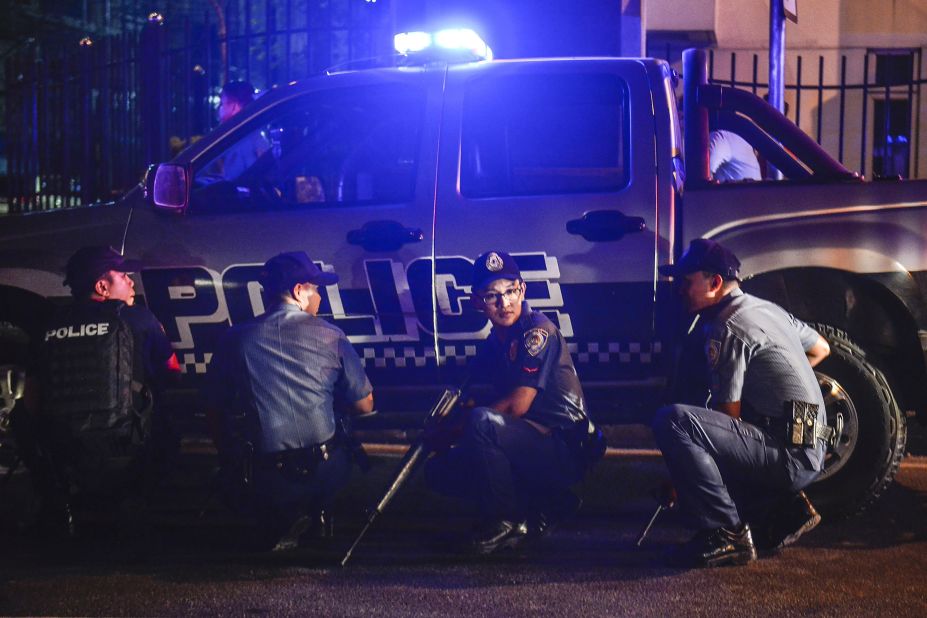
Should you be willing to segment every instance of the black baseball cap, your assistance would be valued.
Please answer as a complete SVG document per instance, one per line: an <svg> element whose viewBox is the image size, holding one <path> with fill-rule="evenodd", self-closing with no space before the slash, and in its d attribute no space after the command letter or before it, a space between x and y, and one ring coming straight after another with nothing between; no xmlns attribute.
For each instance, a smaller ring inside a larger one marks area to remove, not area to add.
<svg viewBox="0 0 927 618"><path fill-rule="evenodd" d="M66 276L63 283L80 292L81 288L90 288L105 274L110 271L114 271L127 273L136 272L141 269L142 263L138 260L127 259L110 246L88 246L80 249L71 256L66 265Z"/></svg>
<svg viewBox="0 0 927 618"><path fill-rule="evenodd" d="M514 258L510 255L501 251L489 251L479 256L474 263L472 282L472 290L485 290L494 280L501 279L517 280L521 278L520 270Z"/></svg>
<svg viewBox="0 0 927 618"><path fill-rule="evenodd" d="M332 285L340 279L337 274L324 272L314 263L305 252L297 251L278 254L267 261L260 274L260 283L269 293L274 294L288 290L298 283L310 283L321 286Z"/></svg>
<svg viewBox="0 0 927 618"><path fill-rule="evenodd" d="M700 238L692 241L687 249L681 257L675 264L659 266L659 271L663 276L680 277L696 272L704 271L718 274L727 280L739 280L739 269L741 264L737 257L729 250L715 241L708 239Z"/></svg>

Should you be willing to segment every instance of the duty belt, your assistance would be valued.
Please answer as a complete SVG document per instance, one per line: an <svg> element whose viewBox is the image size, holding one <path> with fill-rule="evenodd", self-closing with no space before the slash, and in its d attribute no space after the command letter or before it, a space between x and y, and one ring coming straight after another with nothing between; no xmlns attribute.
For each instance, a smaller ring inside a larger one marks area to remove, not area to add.
<svg viewBox="0 0 927 618"><path fill-rule="evenodd" d="M822 440L828 448L834 448L843 430L843 416L838 413L835 420L835 427L828 426L817 421L816 416L818 405L795 401L789 401L785 404L787 416L783 418L777 418L766 416L758 416L753 422L778 438L783 439L788 445L802 447L813 447L818 439Z"/></svg>
<svg viewBox="0 0 927 618"><path fill-rule="evenodd" d="M320 462L330 459L333 450L332 439L324 443L310 447L298 449L291 449L269 453L259 453L255 455L255 465L260 468L275 470L288 477L304 477L312 474Z"/></svg>

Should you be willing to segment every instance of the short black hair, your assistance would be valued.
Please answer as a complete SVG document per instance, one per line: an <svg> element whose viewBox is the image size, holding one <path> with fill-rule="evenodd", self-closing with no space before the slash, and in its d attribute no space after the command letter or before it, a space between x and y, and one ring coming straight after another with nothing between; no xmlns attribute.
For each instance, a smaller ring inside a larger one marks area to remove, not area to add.
<svg viewBox="0 0 927 618"><path fill-rule="evenodd" d="M226 96L226 98L236 102L243 107L254 100L254 87L250 82L244 81L232 81L227 83L223 86L220 94Z"/></svg>

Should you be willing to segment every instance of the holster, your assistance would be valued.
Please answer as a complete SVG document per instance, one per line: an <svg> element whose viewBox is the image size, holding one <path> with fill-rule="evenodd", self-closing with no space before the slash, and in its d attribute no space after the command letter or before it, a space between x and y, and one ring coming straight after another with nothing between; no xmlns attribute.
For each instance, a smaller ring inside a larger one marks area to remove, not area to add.
<svg viewBox="0 0 927 618"><path fill-rule="evenodd" d="M331 455L333 447L333 441L331 440L325 443L311 447L299 449L291 449L270 453L256 454L254 460L255 466L265 470L271 470L281 475L290 482L304 482L310 480L321 462L327 460Z"/></svg>
<svg viewBox="0 0 927 618"><path fill-rule="evenodd" d="M818 439L823 440L828 447L834 446L842 431L842 418L838 415L836 428L832 428L819 422L817 418L819 406L813 403L798 401L786 401L785 406L785 413L784 418L778 419L767 417L760 417L758 424L774 435L783 439L787 445L802 448L814 448Z"/></svg>

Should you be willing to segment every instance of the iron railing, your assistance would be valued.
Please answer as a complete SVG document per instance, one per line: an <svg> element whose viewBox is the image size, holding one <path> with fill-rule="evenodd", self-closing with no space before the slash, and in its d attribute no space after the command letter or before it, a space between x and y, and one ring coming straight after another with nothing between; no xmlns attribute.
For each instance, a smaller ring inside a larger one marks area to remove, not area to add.
<svg viewBox="0 0 927 618"><path fill-rule="evenodd" d="M113 198L137 183L149 163L162 161L215 126L218 92L225 80L246 79L260 90L320 73L332 65L390 53L391 43L389 0L228 0L223 3L209 1L212 8L199 17L152 14L141 22L124 20L120 34L69 41L35 40L7 58L4 97L6 132L6 211L16 213L73 206Z"/></svg>
<svg viewBox="0 0 927 618"><path fill-rule="evenodd" d="M899 176L909 178L920 178L926 175L921 163L924 127L921 122L922 109L927 103L921 96L921 88L927 81L923 74L923 48L887 49L831 50L811 55L797 53L789 58L789 71L794 73L794 80L786 85L787 116L842 163L866 176ZM762 96L768 89L768 83L761 78L767 71L763 54L711 50L709 57L709 78L711 82L749 90Z"/></svg>

